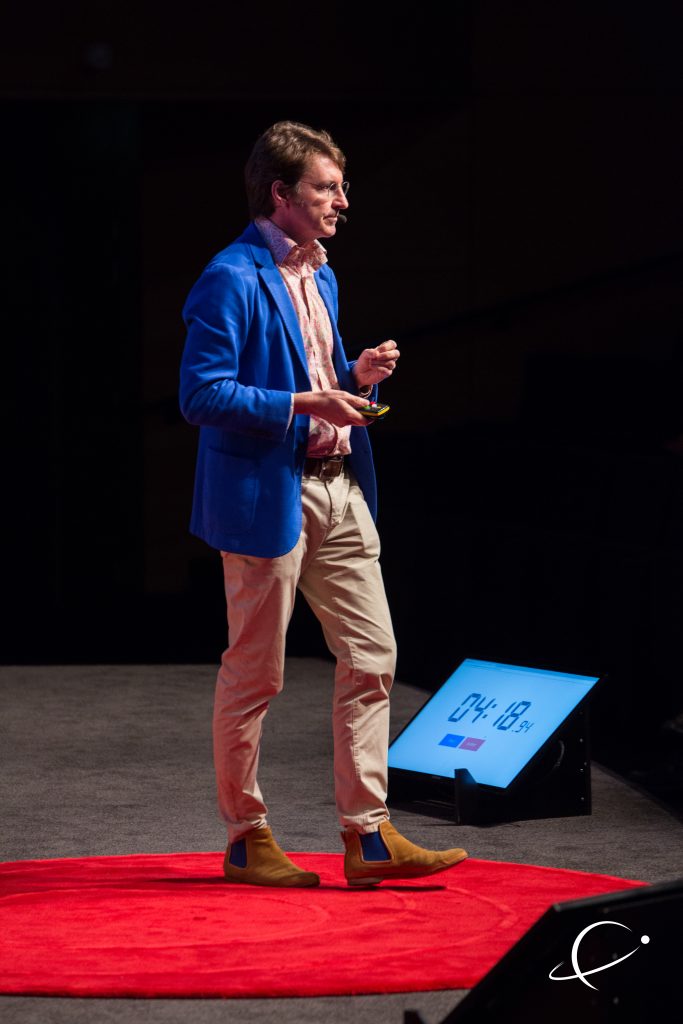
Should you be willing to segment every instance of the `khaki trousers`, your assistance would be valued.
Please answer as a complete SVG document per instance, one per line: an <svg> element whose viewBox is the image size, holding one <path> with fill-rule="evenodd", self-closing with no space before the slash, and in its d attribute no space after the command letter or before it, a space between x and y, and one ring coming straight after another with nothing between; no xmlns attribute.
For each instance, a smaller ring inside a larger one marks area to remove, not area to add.
<svg viewBox="0 0 683 1024"><path fill-rule="evenodd" d="M336 804L340 825L362 832L373 832L389 814L386 806L389 694L395 669L396 646L380 568L378 535L360 488L347 470L329 482L304 476L302 484L303 525L298 544L286 555L270 559L222 552L230 644L223 655L217 680L214 714L214 752L220 813L227 825L229 842L234 842L249 829L265 825L267 810L256 778L262 726L270 701L282 690L286 634L298 586L321 624L327 645L337 660L333 704L334 770Z"/></svg>

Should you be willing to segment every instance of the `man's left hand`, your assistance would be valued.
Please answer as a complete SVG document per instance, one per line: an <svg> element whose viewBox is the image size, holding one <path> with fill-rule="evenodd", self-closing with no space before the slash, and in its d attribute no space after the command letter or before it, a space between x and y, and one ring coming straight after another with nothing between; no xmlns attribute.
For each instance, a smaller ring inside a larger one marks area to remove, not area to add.
<svg viewBox="0 0 683 1024"><path fill-rule="evenodd" d="M354 378L359 388L365 387L379 383L392 375L400 354L395 340L388 340L375 348L364 349L356 362L353 369Z"/></svg>

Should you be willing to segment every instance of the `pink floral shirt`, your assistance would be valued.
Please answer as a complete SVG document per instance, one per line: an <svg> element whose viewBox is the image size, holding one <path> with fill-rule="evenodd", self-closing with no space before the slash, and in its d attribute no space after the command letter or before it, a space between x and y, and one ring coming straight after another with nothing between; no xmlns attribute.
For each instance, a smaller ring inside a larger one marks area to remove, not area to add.
<svg viewBox="0 0 683 1024"><path fill-rule="evenodd" d="M304 246L299 246L268 218L259 217L254 221L271 252L286 285L295 310L303 338L312 390L317 391L339 388L333 364L333 333L327 309L319 293L314 275L315 271L327 261L326 251L317 239ZM340 454L350 454L350 427L339 427L312 416L310 420L310 427L307 451L308 456L320 458Z"/></svg>

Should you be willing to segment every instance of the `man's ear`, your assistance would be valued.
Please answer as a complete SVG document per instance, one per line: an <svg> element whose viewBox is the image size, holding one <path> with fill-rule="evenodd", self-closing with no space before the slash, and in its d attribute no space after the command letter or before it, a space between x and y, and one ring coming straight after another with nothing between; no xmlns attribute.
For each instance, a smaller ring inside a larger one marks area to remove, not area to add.
<svg viewBox="0 0 683 1024"><path fill-rule="evenodd" d="M271 184L271 196L276 209L287 204L289 198L287 194L288 188L282 180L278 179Z"/></svg>

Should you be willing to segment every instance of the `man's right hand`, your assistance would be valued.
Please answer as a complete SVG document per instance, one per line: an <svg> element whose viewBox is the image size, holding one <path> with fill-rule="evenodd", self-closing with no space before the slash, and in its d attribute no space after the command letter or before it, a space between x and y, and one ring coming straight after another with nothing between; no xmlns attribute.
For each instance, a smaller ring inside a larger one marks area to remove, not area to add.
<svg viewBox="0 0 683 1024"><path fill-rule="evenodd" d="M303 392L294 394L294 413L301 413L311 415L328 422L338 427L351 426L360 426L367 427L371 420L365 417L357 410L368 405L368 400L341 390L325 390L314 392Z"/></svg>

